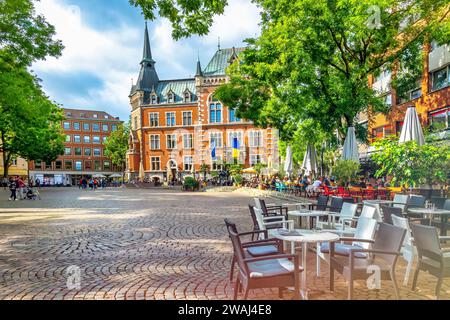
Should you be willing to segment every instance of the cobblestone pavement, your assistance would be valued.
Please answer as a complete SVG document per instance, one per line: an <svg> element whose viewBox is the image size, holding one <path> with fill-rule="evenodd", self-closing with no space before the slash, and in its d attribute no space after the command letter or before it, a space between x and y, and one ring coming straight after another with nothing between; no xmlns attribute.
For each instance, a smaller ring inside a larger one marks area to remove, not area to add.
<svg viewBox="0 0 450 320"><path fill-rule="evenodd" d="M0 190L0 299L229 299L232 295L232 284L228 279L231 249L223 222L224 217L232 218L244 230L249 228L251 222L246 205L252 201L250 196L236 192L210 193L187 193L172 191L133 189L96 191L59 189L42 190L42 201L8 201L6 191ZM327 290L328 278L325 263L321 277L315 277L314 270L315 261L314 254L310 254L308 278L308 287L314 289L309 296L313 299L345 299L347 288L342 278L337 277L336 290L333 294ZM402 287L401 292L404 299L433 299L436 278L421 273L418 292L411 292L410 287ZM393 290L389 282L383 282L380 291L367 290L365 282L357 282L354 295L359 299L393 299ZM72 266L80 267L81 287L67 288L68 270ZM277 292L273 290L253 290L249 298L266 299L277 299ZM450 280L445 280L441 298L450 299ZM405 264L401 261L397 276L402 280ZM285 299L293 297L287 292Z"/></svg>

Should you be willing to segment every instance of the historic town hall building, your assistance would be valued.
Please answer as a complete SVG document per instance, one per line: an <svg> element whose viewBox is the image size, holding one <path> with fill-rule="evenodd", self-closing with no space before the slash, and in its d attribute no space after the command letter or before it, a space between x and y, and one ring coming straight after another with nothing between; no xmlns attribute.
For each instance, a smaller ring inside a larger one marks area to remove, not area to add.
<svg viewBox="0 0 450 320"><path fill-rule="evenodd" d="M278 162L278 139L276 130L256 128L250 121L237 118L234 110L228 108L214 98L213 94L216 88L227 81L226 69L239 55L243 48L224 49L219 48L204 70L198 60L195 78L168 80L160 80L157 73L151 51L147 25L145 31L143 56L140 73L136 83L132 86L130 96L131 110L131 131L127 159L129 179L137 178L150 180L156 177L163 180L180 179L185 175L200 171L202 164L208 165L211 170L218 170L224 162L233 163L233 144L237 139L239 143L239 162L247 169L260 161L274 167ZM215 158L212 157L212 149L215 144Z"/></svg>

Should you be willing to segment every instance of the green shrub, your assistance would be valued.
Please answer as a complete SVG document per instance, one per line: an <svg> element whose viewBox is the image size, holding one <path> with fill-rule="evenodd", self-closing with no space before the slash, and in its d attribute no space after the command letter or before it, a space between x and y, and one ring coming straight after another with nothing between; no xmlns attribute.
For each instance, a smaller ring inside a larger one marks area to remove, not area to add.
<svg viewBox="0 0 450 320"><path fill-rule="evenodd" d="M234 174L236 175L233 175L233 178L236 185L241 185L243 181L243 179L242 175L238 174Z"/></svg>
<svg viewBox="0 0 450 320"><path fill-rule="evenodd" d="M333 174L342 186L346 186L351 180L356 178L358 175L360 164L352 160L338 160L333 168Z"/></svg>
<svg viewBox="0 0 450 320"><path fill-rule="evenodd" d="M195 178L188 176L189 177L185 177L184 181L184 185L185 189L189 189L194 190L199 188L199 184L197 180L195 180Z"/></svg>

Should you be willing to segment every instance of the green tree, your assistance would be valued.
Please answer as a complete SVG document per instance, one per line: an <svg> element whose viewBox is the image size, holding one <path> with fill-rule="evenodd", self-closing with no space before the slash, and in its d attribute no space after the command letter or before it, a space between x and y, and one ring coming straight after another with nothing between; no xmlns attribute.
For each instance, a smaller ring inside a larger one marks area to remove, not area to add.
<svg viewBox="0 0 450 320"><path fill-rule="evenodd" d="M227 4L227 0L128 0L132 5L141 8L144 15L147 19L152 20L156 19L157 15L161 17L167 18L171 21L173 29L172 36L176 39L189 36L193 34L204 35L208 34L210 28L213 22L214 15L219 15L224 13L224 9Z"/></svg>
<svg viewBox="0 0 450 320"><path fill-rule="evenodd" d="M403 187L417 187L423 184L427 184L431 187L435 183L445 184L450 174L450 146L435 146L428 144L420 146L415 142L411 141L404 143L398 143L397 139L391 138L385 139L381 139L374 143L377 152L373 153L372 158L376 164L381 167L376 174L377 177L386 176L393 176L392 182L398 183Z"/></svg>
<svg viewBox="0 0 450 320"><path fill-rule="evenodd" d="M128 144L130 131L130 127L128 123L126 124L120 124L115 132L111 132L111 133L104 143L106 156L110 158L112 163L121 169L124 178L125 171L126 165L126 155L128 148Z"/></svg>
<svg viewBox="0 0 450 320"><path fill-rule="evenodd" d="M22 67L14 67L4 61L0 54L0 114L0 149L3 153L4 172L2 176L7 177L9 168L13 159L19 156L31 161L36 160L53 161L64 151L64 138L60 124L63 119L62 109L48 99L41 90L37 79Z"/></svg>
<svg viewBox="0 0 450 320"><path fill-rule="evenodd" d="M7 177L9 167L13 159L19 156L29 160L35 160L54 161L63 151L63 136L60 124L63 118L62 110L44 94L40 85L39 79L28 70L33 62L44 59L48 56L59 57L63 48L61 42L53 39L55 32L54 27L47 23L44 17L35 13L33 1L29 0L2 0L0 4L0 114L0 148L3 153L4 170L3 175Z"/></svg>
<svg viewBox="0 0 450 320"><path fill-rule="evenodd" d="M253 120L255 124L264 127L270 126L280 129L282 139L290 141L301 128L300 123L307 122L308 134L319 132L332 134L337 128L342 139L349 126L356 126L358 139L367 140L367 131L355 121L358 114L370 108L375 111L386 112L390 109L369 85L368 80L371 75L377 75L381 70L395 68L399 60L406 61L408 56L420 52L411 48L431 37L439 38L449 30L449 1L416 0L406 2L398 0L338 0L330 1L304 0L300 1L278 0L255 1L262 8L262 35L257 39L247 39L249 45L240 58L228 70L231 80L216 91L216 97L236 110L239 117ZM420 19L419 23L402 24L413 17Z"/></svg>
<svg viewBox="0 0 450 320"><path fill-rule="evenodd" d="M338 160L333 168L333 174L341 185L345 186L358 176L359 169L360 164L356 162L351 160Z"/></svg>
<svg viewBox="0 0 450 320"><path fill-rule="evenodd" d="M53 26L48 23L42 15L36 15L34 5L32 0L2 0L0 3L0 55L7 53L11 64L18 66L28 66L36 60L43 60L48 56L56 57L60 55L63 48L61 41L53 39L55 34L55 30Z"/></svg>

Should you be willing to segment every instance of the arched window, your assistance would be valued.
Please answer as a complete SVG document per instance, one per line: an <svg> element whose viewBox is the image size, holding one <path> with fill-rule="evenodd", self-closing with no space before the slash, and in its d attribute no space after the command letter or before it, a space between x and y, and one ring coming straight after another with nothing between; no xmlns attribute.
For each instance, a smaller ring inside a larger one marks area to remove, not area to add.
<svg viewBox="0 0 450 320"><path fill-rule="evenodd" d="M152 94L151 97L151 104L157 104L157 98L156 94Z"/></svg>

